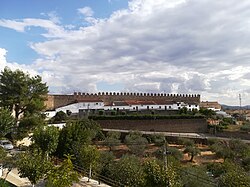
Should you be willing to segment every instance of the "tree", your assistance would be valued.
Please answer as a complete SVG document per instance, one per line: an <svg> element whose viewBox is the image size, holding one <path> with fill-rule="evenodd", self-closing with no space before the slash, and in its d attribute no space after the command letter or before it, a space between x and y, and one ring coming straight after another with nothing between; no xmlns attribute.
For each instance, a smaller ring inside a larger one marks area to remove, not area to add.
<svg viewBox="0 0 250 187"><path fill-rule="evenodd" d="M32 114L41 111L44 107L44 103L45 97L48 92L48 88L44 82L43 84L40 76L29 77L31 76L23 72L24 71L18 70L13 71L6 67L0 74L0 107L8 107L9 111L15 110L15 117L18 121L20 114L24 113L24 115L28 114Z"/></svg>
<svg viewBox="0 0 250 187"><path fill-rule="evenodd" d="M4 137L7 134L11 132L12 132L12 131L15 126L15 120L13 116L12 116L10 111L6 108L1 108L0 111L0 137Z"/></svg>
<svg viewBox="0 0 250 187"><path fill-rule="evenodd" d="M183 167L180 171L181 178L183 185L183 186L188 187L206 187L217 186L213 183L215 183L208 175L204 167L200 166L191 166L187 167Z"/></svg>
<svg viewBox="0 0 250 187"><path fill-rule="evenodd" d="M121 159L111 166L110 170L112 179L121 183L120 186L138 187L144 185L144 172L142 166L141 168L141 163L138 157L137 157L133 155L124 155Z"/></svg>
<svg viewBox="0 0 250 187"><path fill-rule="evenodd" d="M45 126L45 121L43 117L39 114L35 114L31 116L26 116L19 121L18 126L18 127L15 133L11 134L11 138L18 139L20 140L28 136L28 134L36 128L40 128Z"/></svg>
<svg viewBox="0 0 250 187"><path fill-rule="evenodd" d="M164 168L163 167L162 168L163 164L159 164L156 159L149 159L144 162L143 166L145 174L145 183L144 185L148 187L154 187L156 186L161 187L166 186L166 177Z"/></svg>
<svg viewBox="0 0 250 187"><path fill-rule="evenodd" d="M84 146L79 146L79 148L75 151L75 155L76 161L75 161L78 166L86 168L89 172L89 177L90 179L92 175L92 171L97 165L98 160L100 156L100 154L98 150L95 146L91 145L82 145Z"/></svg>
<svg viewBox="0 0 250 187"><path fill-rule="evenodd" d="M98 161L98 167L96 168L99 168L98 173L100 173L101 176L104 176L109 177L111 173L110 172L110 168L114 163L115 157L113 153L114 152L106 151L102 151L104 152L100 152L100 157Z"/></svg>
<svg viewBox="0 0 250 187"><path fill-rule="evenodd" d="M54 117L52 117L51 122L54 123L59 123L65 121L67 118L67 114L65 112L61 111L59 111L59 113L58 111Z"/></svg>
<svg viewBox="0 0 250 187"><path fill-rule="evenodd" d="M202 108L200 108L199 112L207 118L210 118L216 115L216 112L210 109Z"/></svg>
<svg viewBox="0 0 250 187"><path fill-rule="evenodd" d="M191 163L193 160L194 156L196 156L200 154L200 152L199 148L198 148L195 146L187 146L184 151L184 153L188 153L189 156L191 156L190 161Z"/></svg>
<svg viewBox="0 0 250 187"><path fill-rule="evenodd" d="M120 141L120 137L121 133L119 132L118 132L109 131L107 134L107 136L104 141L104 144L108 146L110 150L111 152L112 150L112 148L117 145L122 141Z"/></svg>
<svg viewBox="0 0 250 187"><path fill-rule="evenodd" d="M178 140L180 144L181 144L187 147L188 146L194 146L195 144L193 140L186 138L179 138L179 140Z"/></svg>
<svg viewBox="0 0 250 187"><path fill-rule="evenodd" d="M0 163L1 165L3 161L4 161L7 156L7 152L1 147L0 148Z"/></svg>
<svg viewBox="0 0 250 187"><path fill-rule="evenodd" d="M160 134L159 133L155 134L150 134L146 136L146 140L147 138L148 142L153 143L158 146L159 146L163 145L165 141L165 137L164 134Z"/></svg>
<svg viewBox="0 0 250 187"><path fill-rule="evenodd" d="M55 166L48 172L47 177L46 187L68 187L72 186L73 182L75 182L79 181L79 176L77 172L75 171L71 160L69 156L58 166Z"/></svg>
<svg viewBox="0 0 250 187"><path fill-rule="evenodd" d="M138 155L142 155L145 149L148 142L146 138L142 137L142 134L141 133L136 131L134 131L130 132L125 138L125 141L128 147L133 154Z"/></svg>
<svg viewBox="0 0 250 187"><path fill-rule="evenodd" d="M167 150L170 155L171 156L177 160L180 161L183 159L183 155L182 151L181 151L178 149L174 147L168 147Z"/></svg>
<svg viewBox="0 0 250 187"><path fill-rule="evenodd" d="M215 152L218 157L222 157L224 160L227 159L231 159L235 161L239 161L245 158L246 157L250 156L250 147L245 143L241 140L236 139L232 139L228 141L219 141L216 143L210 146L212 151Z"/></svg>
<svg viewBox="0 0 250 187"><path fill-rule="evenodd" d="M67 122L65 127L60 131L59 136L58 147L57 145L56 155L62 158L65 155L75 155L78 150L80 145L86 145L90 144L93 139L98 135L101 130L99 124L92 120L84 119L83 120L75 121L69 121Z"/></svg>
<svg viewBox="0 0 250 187"><path fill-rule="evenodd" d="M222 175L219 179L219 186L222 187L249 187L250 185L250 177L248 173L246 172L241 168L236 166L235 168L223 174Z"/></svg>
<svg viewBox="0 0 250 187"><path fill-rule="evenodd" d="M44 178L48 172L51 167L52 167L52 163L43 157L38 151L34 150L33 152L29 151L28 151L24 153L20 153L18 156L17 163L17 167L20 177L27 177L33 186L38 183L39 180Z"/></svg>
<svg viewBox="0 0 250 187"><path fill-rule="evenodd" d="M5 176L4 181L5 181L8 175L12 170L12 169L16 168L17 156L15 155L11 155L7 154L9 155L6 154L5 156L0 154L1 159L2 157L2 161L0 161L0 165L1 165L3 169L7 170L7 172Z"/></svg>
<svg viewBox="0 0 250 187"><path fill-rule="evenodd" d="M37 128L34 132L33 137L32 135L32 140L36 146L37 146L42 150L42 154L45 156L46 154L47 156L52 153L56 150L58 144L59 132L58 128L57 128L53 126L46 126L48 127Z"/></svg>

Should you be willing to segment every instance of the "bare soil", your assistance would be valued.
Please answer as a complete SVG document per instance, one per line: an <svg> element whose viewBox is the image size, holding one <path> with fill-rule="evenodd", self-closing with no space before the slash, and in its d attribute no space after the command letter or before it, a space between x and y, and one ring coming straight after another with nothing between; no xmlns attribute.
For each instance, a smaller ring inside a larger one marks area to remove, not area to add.
<svg viewBox="0 0 250 187"><path fill-rule="evenodd" d="M194 157L192 164L196 165L200 165L213 162L223 162L223 159L218 159L215 154L216 153L211 152L211 151L207 145L201 145L197 144L198 148L200 149L201 153L200 155ZM112 148L112 150L117 159L121 158L124 155L129 153L129 150L127 146L125 145L120 145ZM155 155L157 151L157 150L161 149L160 147L153 144L148 144L146 149L144 155ZM169 144L168 146L177 148L178 149L183 152L184 151L184 147L183 145L173 144ZM183 157L182 164L189 163L190 157L188 154L183 154ZM98 149L104 151L109 151L109 148L105 146L99 146Z"/></svg>

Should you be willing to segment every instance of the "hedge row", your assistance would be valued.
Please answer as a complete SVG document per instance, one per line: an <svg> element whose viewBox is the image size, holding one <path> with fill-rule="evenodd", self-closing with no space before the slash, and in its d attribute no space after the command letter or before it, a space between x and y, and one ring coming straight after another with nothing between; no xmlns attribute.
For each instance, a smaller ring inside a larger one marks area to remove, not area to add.
<svg viewBox="0 0 250 187"><path fill-rule="evenodd" d="M205 117L201 115L168 115L117 115L115 116L89 116L89 119L98 120L149 120L166 119L202 119Z"/></svg>

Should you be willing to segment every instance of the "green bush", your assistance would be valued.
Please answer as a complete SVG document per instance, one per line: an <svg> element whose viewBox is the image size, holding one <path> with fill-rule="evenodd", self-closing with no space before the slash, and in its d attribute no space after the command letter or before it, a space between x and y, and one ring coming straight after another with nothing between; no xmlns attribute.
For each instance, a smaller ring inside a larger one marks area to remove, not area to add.
<svg viewBox="0 0 250 187"><path fill-rule="evenodd" d="M246 124L244 125L239 129L246 132L250 132L250 124Z"/></svg>
<svg viewBox="0 0 250 187"><path fill-rule="evenodd" d="M104 115L104 110L99 110L98 113L100 115Z"/></svg>
<svg viewBox="0 0 250 187"><path fill-rule="evenodd" d="M114 110L112 110L111 113L112 116L116 115L118 113Z"/></svg>

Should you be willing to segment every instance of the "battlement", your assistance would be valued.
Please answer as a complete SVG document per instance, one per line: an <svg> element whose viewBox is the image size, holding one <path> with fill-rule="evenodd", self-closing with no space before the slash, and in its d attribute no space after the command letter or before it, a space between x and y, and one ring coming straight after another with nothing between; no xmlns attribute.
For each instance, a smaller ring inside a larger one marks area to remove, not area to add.
<svg viewBox="0 0 250 187"><path fill-rule="evenodd" d="M200 95L198 94L178 94L156 93L150 93L128 92L102 92L94 93L78 92L74 92L73 95L48 95L47 100L46 102L45 100L46 109L48 110L52 110L56 108L71 104L77 102L87 100L102 100L105 104L109 104L115 101L133 100L148 101L166 101L179 102L190 103L199 105L200 103Z"/></svg>
<svg viewBox="0 0 250 187"><path fill-rule="evenodd" d="M74 92L74 96L78 97L91 96L123 96L149 96L154 97L152 96L161 97L199 97L200 99L200 95L198 94L174 94L158 93L147 93L131 92L104 92L92 93L78 92Z"/></svg>

